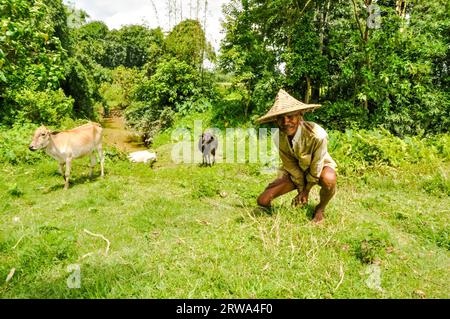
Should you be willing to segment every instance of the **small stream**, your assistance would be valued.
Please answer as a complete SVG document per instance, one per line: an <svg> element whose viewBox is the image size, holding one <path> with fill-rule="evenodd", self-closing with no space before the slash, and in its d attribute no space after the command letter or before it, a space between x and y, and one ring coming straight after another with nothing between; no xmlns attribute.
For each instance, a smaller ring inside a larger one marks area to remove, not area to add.
<svg viewBox="0 0 450 319"><path fill-rule="evenodd" d="M127 153L147 149L141 139L140 136L133 132L126 129L124 119L121 117L110 117L104 118L101 123L103 127L103 140L105 144L114 146L118 149L122 151Z"/></svg>

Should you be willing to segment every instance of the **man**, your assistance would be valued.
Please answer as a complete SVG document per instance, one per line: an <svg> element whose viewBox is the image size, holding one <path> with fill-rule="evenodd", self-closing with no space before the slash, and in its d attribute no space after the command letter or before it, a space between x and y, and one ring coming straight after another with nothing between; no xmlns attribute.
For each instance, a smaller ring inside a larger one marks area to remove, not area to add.
<svg viewBox="0 0 450 319"><path fill-rule="evenodd" d="M334 195L336 190L336 164L327 151L327 134L317 123L303 121L303 114L307 111L313 110L321 106L316 104L305 104L297 100L281 89L278 94L274 105L266 115L257 120L260 124L275 121L279 128L279 134L274 139L279 149L279 153L282 163L279 177L271 183L267 187L257 200L258 205L269 208L273 199L296 189L299 193L292 201L292 206L307 205L310 189L317 184L321 187L320 194L320 202L315 208L313 221L317 223L323 220L326 206Z"/></svg>

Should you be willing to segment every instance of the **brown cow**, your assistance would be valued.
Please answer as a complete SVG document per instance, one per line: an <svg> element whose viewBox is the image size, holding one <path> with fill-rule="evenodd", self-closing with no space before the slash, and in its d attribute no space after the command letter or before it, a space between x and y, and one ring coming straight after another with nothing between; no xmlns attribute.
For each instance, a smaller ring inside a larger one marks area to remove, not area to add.
<svg viewBox="0 0 450 319"><path fill-rule="evenodd" d="M104 177L104 157L102 147L102 127L96 123L89 123L70 130L59 132L52 132L44 126L39 127L34 134L33 140L29 147L32 152L41 149L45 149L46 153L55 159L59 162L59 170L65 180L64 190L69 189L69 183L71 164L73 159L82 157L86 155L90 155L90 178L93 174L93 168L96 163L96 156L93 151L97 150L100 159L101 171L101 177ZM63 173L64 169L65 164L65 174Z"/></svg>

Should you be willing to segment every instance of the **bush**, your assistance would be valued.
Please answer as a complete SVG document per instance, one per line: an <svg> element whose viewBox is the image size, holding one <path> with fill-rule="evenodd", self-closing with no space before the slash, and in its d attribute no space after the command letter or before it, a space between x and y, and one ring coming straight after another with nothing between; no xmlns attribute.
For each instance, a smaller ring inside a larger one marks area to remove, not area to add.
<svg viewBox="0 0 450 319"><path fill-rule="evenodd" d="M128 159L127 154L124 152L113 146L109 146L104 149L104 156L106 161L110 162L127 161Z"/></svg>
<svg viewBox="0 0 450 319"><path fill-rule="evenodd" d="M172 59L163 61L158 64L155 74L151 77L141 83L136 89L134 99L136 101L144 101L152 104L154 108L159 110L168 107L176 111L185 101L194 101L202 96L203 90L199 73L185 62L172 58Z"/></svg>
<svg viewBox="0 0 450 319"><path fill-rule="evenodd" d="M280 84L281 81L270 73L266 73L260 81L256 85L253 91L252 96L252 102L255 107L254 113L259 117L263 115L270 109L277 94L281 85Z"/></svg>
<svg viewBox="0 0 450 319"><path fill-rule="evenodd" d="M105 113L109 113L109 111L119 110L123 110L130 106L132 102L131 97L132 97L132 93L137 85L141 83L143 77L141 73L135 69L128 69L120 65L119 67L111 71L112 82L103 82L99 88L99 92L103 99L106 103L105 108Z"/></svg>
<svg viewBox="0 0 450 319"><path fill-rule="evenodd" d="M387 242L383 239L377 238L373 238L369 236L367 239L362 240L359 244L354 247L354 251L355 255L362 263L369 264L373 263L379 260L384 254L387 247Z"/></svg>
<svg viewBox="0 0 450 319"><path fill-rule="evenodd" d="M244 92L237 90L233 90L221 99L215 101L213 111L213 117L212 122L216 123L216 127L222 128L231 127L236 127L241 125L249 120L248 113L246 117L245 111L246 109L246 102L247 98Z"/></svg>
<svg viewBox="0 0 450 319"><path fill-rule="evenodd" d="M369 167L384 165L386 166L397 167L409 163L421 163L439 161L449 161L448 147L446 145L449 135L440 135L428 138L412 137L407 137L402 139L395 136L383 129L377 130L348 130L344 133L337 131L329 131L329 141L328 150L331 155L337 162L339 171L345 174L355 172L362 171Z"/></svg>
<svg viewBox="0 0 450 319"><path fill-rule="evenodd" d="M366 225L367 228L362 235L361 233L357 238L350 240L350 246L352 247L352 251L354 255L361 263L366 264L370 264L375 263L380 261L384 258L386 253L386 249L393 246L393 244L388 233L384 231L381 231L371 225Z"/></svg>
<svg viewBox="0 0 450 319"><path fill-rule="evenodd" d="M13 99L13 103L17 105L16 112L16 118L18 122L22 122L44 123L50 125L60 123L64 118L72 116L73 106L74 101L71 97L66 97L62 89L55 91L49 90L38 92L27 89L24 89L14 94Z"/></svg>
<svg viewBox="0 0 450 319"><path fill-rule="evenodd" d="M130 107L126 110L125 115L128 124L135 129L141 132L144 136L145 143L149 145L152 141L155 134L162 129L169 127L172 123L175 112L182 111L185 115L195 109L202 109L206 110L209 107L208 102L208 97L212 94L210 89L202 86L202 82L199 73L185 62L174 59L165 60L158 64L155 74L150 78L146 78L138 84L134 92L133 101Z"/></svg>
<svg viewBox="0 0 450 319"><path fill-rule="evenodd" d="M43 158L44 154L41 152L31 152L28 147L32 140L33 134L37 126L29 124L15 126L9 129L0 127L0 163L18 164L21 163L33 163Z"/></svg>
<svg viewBox="0 0 450 319"><path fill-rule="evenodd" d="M344 131L347 129L356 129L362 127L366 127L368 124L368 115L367 111L360 107L355 107L351 102L342 100L331 103L326 103L320 108L312 113L306 113L306 119L316 122L330 129Z"/></svg>
<svg viewBox="0 0 450 319"><path fill-rule="evenodd" d="M74 105L73 110L75 116L80 117L95 118L94 110L96 86L91 75L83 64L77 58L72 58L68 60L66 68L66 78L62 85L65 93L74 99Z"/></svg>
<svg viewBox="0 0 450 319"><path fill-rule="evenodd" d="M143 102L135 102L126 110L125 117L128 124L134 129L141 133L145 145L151 145L156 134L172 125L175 117L175 112L169 108L165 108L161 111L155 110L149 105Z"/></svg>
<svg viewBox="0 0 450 319"><path fill-rule="evenodd" d="M205 97L203 97L199 99L194 101L187 101L181 105L178 109L178 113L181 115L186 115L194 113L202 113L207 111L208 110L212 109L212 105L211 100Z"/></svg>

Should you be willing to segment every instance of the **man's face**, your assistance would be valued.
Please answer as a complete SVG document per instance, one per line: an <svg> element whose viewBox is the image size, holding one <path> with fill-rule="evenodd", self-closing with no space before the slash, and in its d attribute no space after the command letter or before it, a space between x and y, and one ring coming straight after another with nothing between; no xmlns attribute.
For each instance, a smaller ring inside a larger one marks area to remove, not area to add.
<svg viewBox="0 0 450 319"><path fill-rule="evenodd" d="M292 137L294 136L301 121L301 113L299 112L293 112L287 114L281 115L277 117L277 122L278 126L287 136Z"/></svg>

